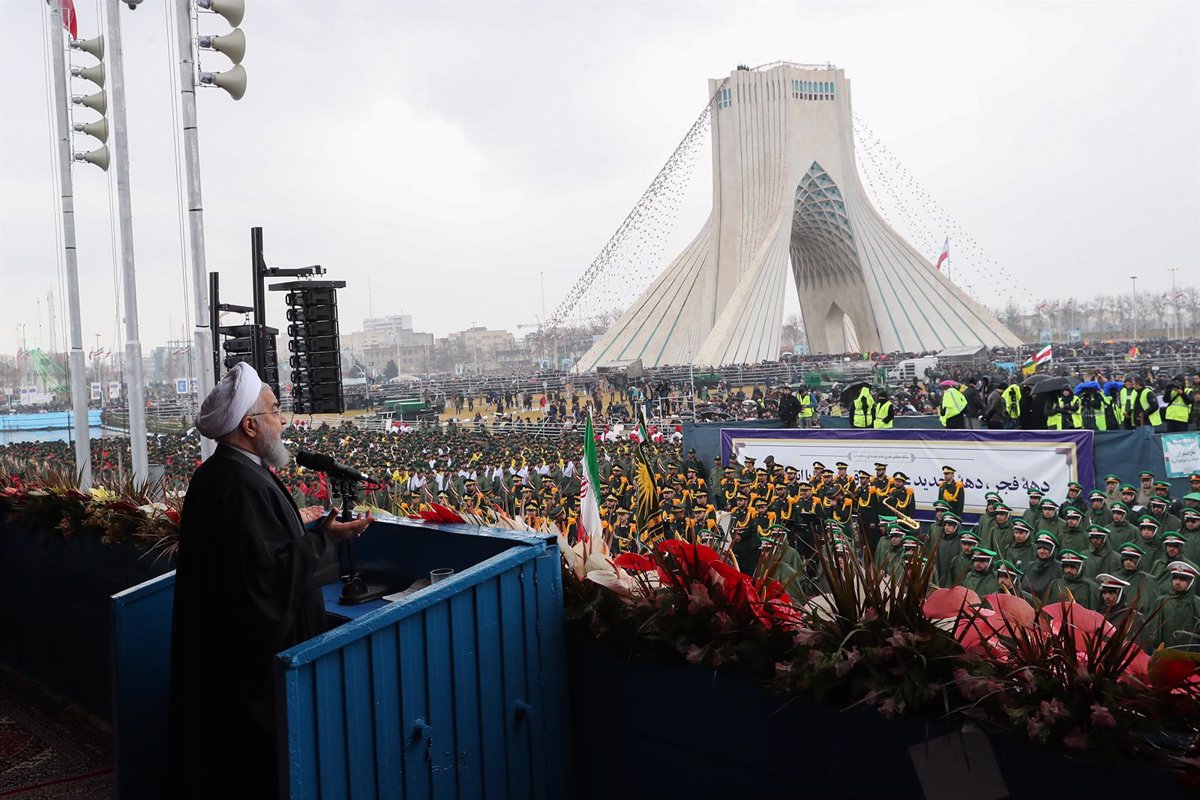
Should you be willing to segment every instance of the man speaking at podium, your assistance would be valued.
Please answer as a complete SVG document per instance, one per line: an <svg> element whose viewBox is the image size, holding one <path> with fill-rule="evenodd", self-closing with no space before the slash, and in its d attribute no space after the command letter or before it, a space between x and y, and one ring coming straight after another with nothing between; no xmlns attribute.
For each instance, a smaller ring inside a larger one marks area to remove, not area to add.
<svg viewBox="0 0 1200 800"><path fill-rule="evenodd" d="M320 587L313 585L315 567L337 542L360 533L371 523L371 517L340 523L332 514L313 531L303 527L321 516L320 508L300 510L269 467L284 467L292 457L280 439L285 422L274 393L245 362L231 369L203 402L195 425L200 433L219 442L216 451L192 476L183 507L174 599L169 735L171 798L274 798L280 796L275 724L276 702L273 655L326 630L325 613Z"/></svg>

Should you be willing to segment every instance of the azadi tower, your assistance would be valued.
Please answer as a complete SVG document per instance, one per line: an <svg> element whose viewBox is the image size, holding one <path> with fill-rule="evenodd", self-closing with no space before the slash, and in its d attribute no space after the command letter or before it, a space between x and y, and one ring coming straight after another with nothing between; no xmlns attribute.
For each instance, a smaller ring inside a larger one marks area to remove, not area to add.
<svg viewBox="0 0 1200 800"><path fill-rule="evenodd" d="M785 64L762 70L738 69L722 80L710 80L713 189L713 210L693 240L576 365L578 372L640 358L645 366L673 364L719 365L777 359L789 270L797 290L811 353L925 351L964 345L1016 345L1020 341L991 314L965 294L889 226L871 204L859 178L855 161L850 84L842 69Z"/></svg>

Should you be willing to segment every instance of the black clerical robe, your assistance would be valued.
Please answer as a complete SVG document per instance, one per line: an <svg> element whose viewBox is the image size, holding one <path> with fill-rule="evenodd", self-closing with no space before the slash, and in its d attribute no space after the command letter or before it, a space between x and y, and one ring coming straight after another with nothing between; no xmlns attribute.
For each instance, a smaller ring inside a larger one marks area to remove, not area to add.
<svg viewBox="0 0 1200 800"><path fill-rule="evenodd" d="M326 630L323 596L313 580L316 566L335 546L321 530L304 531L297 506L272 472L235 449L221 446L193 475L184 503L174 597L169 739L172 798L273 798L282 795L277 776L275 654Z"/></svg>

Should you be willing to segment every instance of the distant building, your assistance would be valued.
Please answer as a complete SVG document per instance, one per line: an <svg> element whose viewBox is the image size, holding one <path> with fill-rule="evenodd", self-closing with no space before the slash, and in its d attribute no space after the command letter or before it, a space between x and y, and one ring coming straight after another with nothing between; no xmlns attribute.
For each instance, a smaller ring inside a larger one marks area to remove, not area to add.
<svg viewBox="0 0 1200 800"><path fill-rule="evenodd" d="M506 370L528 365L528 350L517 342L513 334L506 330L491 330L481 325L461 331L452 332L446 337L437 339L435 347L436 355L436 371L479 374Z"/></svg>
<svg viewBox="0 0 1200 800"><path fill-rule="evenodd" d="M370 376L383 375L389 361L394 361L400 374L419 374L429 372L434 341L433 334L413 331L411 315L390 315L385 317L366 319L363 324L363 330L342 334L343 370L358 365Z"/></svg>

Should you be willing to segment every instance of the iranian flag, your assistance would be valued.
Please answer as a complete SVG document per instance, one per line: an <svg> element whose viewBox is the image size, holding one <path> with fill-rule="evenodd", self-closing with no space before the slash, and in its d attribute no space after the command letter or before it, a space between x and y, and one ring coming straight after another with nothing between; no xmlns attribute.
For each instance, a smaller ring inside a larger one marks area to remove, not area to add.
<svg viewBox="0 0 1200 800"><path fill-rule="evenodd" d="M579 530L578 535L581 541L585 536L597 539L603 536L599 511L598 492L600 486L598 464L592 418L589 412L586 423L583 461L581 474Z"/></svg>
<svg viewBox="0 0 1200 800"><path fill-rule="evenodd" d="M61 5L61 14L63 25L70 34L73 40L78 38L77 21L77 15L73 0L62 0Z"/></svg>
<svg viewBox="0 0 1200 800"><path fill-rule="evenodd" d="M949 256L949 242L948 237L945 240L942 251L937 260L935 268L940 271L942 264L948 260Z"/></svg>

